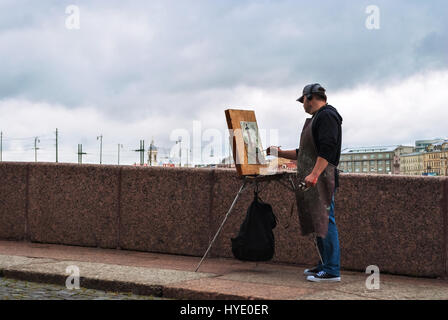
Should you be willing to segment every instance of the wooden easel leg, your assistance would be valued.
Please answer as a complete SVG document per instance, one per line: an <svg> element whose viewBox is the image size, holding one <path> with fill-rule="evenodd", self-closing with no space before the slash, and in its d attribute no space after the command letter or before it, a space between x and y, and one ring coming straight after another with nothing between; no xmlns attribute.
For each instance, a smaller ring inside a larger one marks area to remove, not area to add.
<svg viewBox="0 0 448 320"><path fill-rule="evenodd" d="M221 231L226 221L237 201L240 195L243 191L247 183L247 181L245 178L244 182L236 196L230 208L226 214L219 228L214 237L210 243L209 246L201 260L195 270L195 272L197 272L206 256L207 256L213 244L217 238Z"/></svg>

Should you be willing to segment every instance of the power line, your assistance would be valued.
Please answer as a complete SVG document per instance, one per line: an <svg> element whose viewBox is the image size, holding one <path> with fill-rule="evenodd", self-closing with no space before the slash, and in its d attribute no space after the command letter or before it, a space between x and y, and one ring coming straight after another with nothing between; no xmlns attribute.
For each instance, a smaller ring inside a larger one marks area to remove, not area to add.
<svg viewBox="0 0 448 320"><path fill-rule="evenodd" d="M68 148L64 148L60 151L59 131L57 127L53 137L53 139L50 134L46 134L30 137L13 137L5 136L3 131L0 131L0 161L3 161L3 153L14 155L22 155L26 156L30 150L34 150L34 159L37 163L37 154L39 149L39 154L47 158L55 147L56 155L56 162L59 162L59 156L69 157L74 154L78 154L79 159L78 163L82 163L82 156L84 155L91 154L82 151L82 144L77 152L79 153L67 151ZM118 151L125 161L128 161L132 159L132 153L136 152L140 152L140 164L144 164L146 150L144 144L144 140L140 140L140 148L136 150L128 148L123 148L122 144ZM102 134L96 138L101 139L100 144L100 163L102 163L102 158L103 152L108 158L117 155L117 150L107 149L103 151L102 140ZM157 147L158 154L160 159L171 159L171 155L172 147ZM4 142L11 145L12 149L4 150ZM179 154L181 155L182 150L180 147ZM180 144L181 140L176 142ZM147 150L149 153L151 148Z"/></svg>
<svg viewBox="0 0 448 320"><path fill-rule="evenodd" d="M5 141L22 140L31 140L35 138L37 136L33 136L33 137L14 138L9 137L2 139ZM44 140L48 140L51 138L46 138L46 137L50 135L46 134L44 135L36 135L40 137ZM42 138L43 136L44 138Z"/></svg>

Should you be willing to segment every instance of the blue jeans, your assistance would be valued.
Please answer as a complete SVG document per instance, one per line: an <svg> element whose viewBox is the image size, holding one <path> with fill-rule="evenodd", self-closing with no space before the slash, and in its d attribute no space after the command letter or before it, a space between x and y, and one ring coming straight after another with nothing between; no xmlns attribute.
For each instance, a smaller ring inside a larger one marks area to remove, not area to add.
<svg viewBox="0 0 448 320"><path fill-rule="evenodd" d="M335 204L334 201L334 193L330 207L330 211L328 227L328 232L325 238L317 237L317 245L323 261L323 265L319 260L318 269L322 270L329 274L336 276L340 276L340 249L339 245L338 232L335 220L334 211Z"/></svg>

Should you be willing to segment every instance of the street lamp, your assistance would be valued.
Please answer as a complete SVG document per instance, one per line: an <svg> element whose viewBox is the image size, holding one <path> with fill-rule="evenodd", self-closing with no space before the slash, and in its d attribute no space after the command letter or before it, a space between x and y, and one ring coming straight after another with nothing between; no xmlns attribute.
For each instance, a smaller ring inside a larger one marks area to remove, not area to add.
<svg viewBox="0 0 448 320"><path fill-rule="evenodd" d="M99 136L97 136L97 140L100 140L100 164L102 164L102 141L103 137L102 134Z"/></svg>
<svg viewBox="0 0 448 320"><path fill-rule="evenodd" d="M41 148L39 148L37 147L37 143L40 143L40 141L38 137L35 137L34 145L35 155L35 162L37 162L37 150Z"/></svg>
<svg viewBox="0 0 448 320"><path fill-rule="evenodd" d="M179 144L179 157L180 165L179 165L181 168L182 153L182 149L181 145L182 141L182 137L179 136L177 142L176 140L176 144Z"/></svg>
<svg viewBox="0 0 448 320"><path fill-rule="evenodd" d="M118 166L120 163L120 149L123 148L123 144L118 144Z"/></svg>

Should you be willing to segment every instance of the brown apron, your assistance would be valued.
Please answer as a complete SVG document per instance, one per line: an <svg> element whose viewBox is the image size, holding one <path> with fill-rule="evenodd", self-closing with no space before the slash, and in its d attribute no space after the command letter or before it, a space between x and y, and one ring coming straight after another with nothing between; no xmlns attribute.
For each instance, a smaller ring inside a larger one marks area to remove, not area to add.
<svg viewBox="0 0 448 320"><path fill-rule="evenodd" d="M296 198L298 210L299 223L301 229L302 235L306 235L314 233L323 238L327 235L328 225L331 202L335 186L335 166L329 162L328 165L319 177L316 186L310 188L306 191L296 189ZM314 118L308 118L305 122L301 135L297 161L297 172L296 179L297 183L305 181L305 178L312 172L318 157L317 151L312 134L312 123Z"/></svg>

